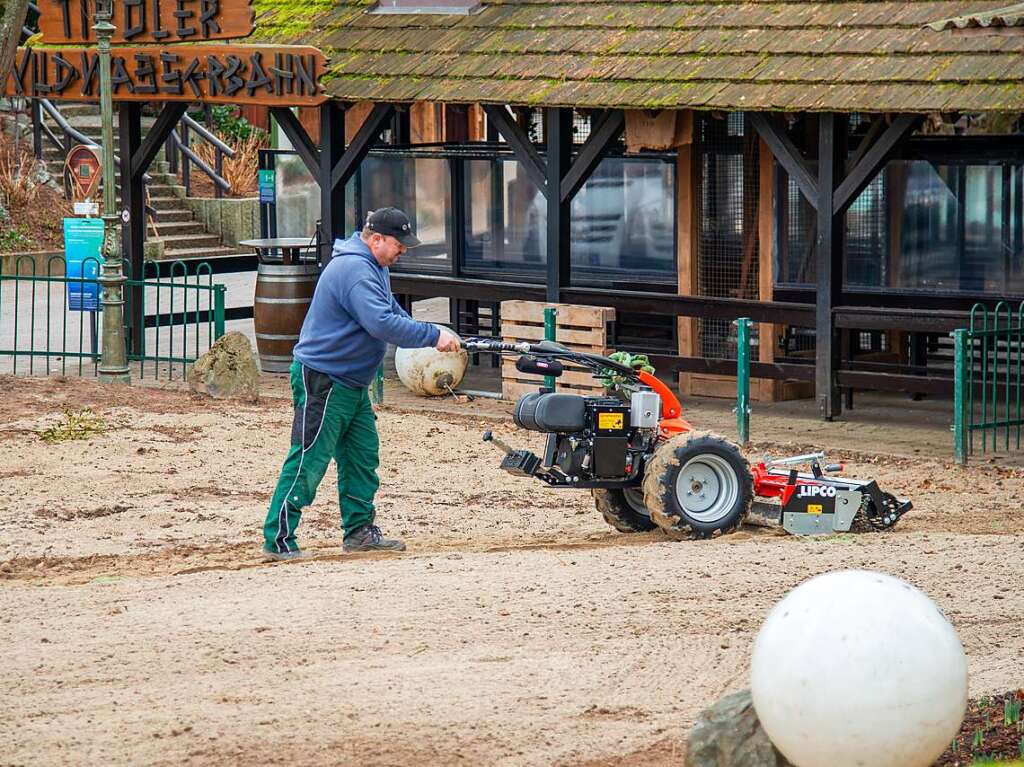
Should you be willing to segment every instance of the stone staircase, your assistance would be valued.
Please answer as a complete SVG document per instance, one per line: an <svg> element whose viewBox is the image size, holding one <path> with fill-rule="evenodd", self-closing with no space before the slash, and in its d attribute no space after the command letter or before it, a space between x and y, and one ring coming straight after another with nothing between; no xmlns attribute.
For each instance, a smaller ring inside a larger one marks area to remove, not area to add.
<svg viewBox="0 0 1024 767"><path fill-rule="evenodd" d="M198 221L181 196L181 188L169 170L161 149L148 172L152 180L148 186L148 205L156 211L155 222L147 217L147 257L166 261L183 260L203 260L239 254L242 249L223 245L218 235L212 234ZM64 104L57 105L67 121L77 130L101 144L101 122L98 107L92 104ZM65 156L44 136L43 149L43 160L49 173L58 182L62 178ZM155 121L155 118L143 116L142 121L143 136ZM119 131L115 118L114 135L116 145ZM56 125L50 120L49 124L57 134ZM193 174L203 172L193 167ZM120 206L120 188L117 201Z"/></svg>

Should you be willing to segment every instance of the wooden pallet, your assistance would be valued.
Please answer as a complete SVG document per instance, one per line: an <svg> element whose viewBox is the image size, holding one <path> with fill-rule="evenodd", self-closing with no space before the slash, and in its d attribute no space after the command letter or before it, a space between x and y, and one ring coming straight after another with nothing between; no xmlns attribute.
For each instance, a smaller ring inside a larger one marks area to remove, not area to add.
<svg viewBox="0 0 1024 767"><path fill-rule="evenodd" d="M553 307L557 310L555 341L571 349L598 354L607 354L612 351L608 345L609 329L615 318L615 310L611 308L512 300L501 302L501 331L503 340L510 342L526 341L534 343L544 340L544 308ZM543 377L524 374L515 369L515 359L504 359L502 369L502 393L504 399L512 400L538 389L543 383ZM603 393L603 387L588 371L577 366L567 365L562 375L556 379L556 390L589 395Z"/></svg>

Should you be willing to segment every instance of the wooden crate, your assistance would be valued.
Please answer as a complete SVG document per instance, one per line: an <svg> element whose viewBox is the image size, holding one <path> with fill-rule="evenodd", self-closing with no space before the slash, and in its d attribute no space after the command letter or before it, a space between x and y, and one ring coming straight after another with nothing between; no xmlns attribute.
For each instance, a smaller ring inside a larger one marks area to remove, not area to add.
<svg viewBox="0 0 1024 767"><path fill-rule="evenodd" d="M503 341L536 343L544 340L544 308L553 307L557 310L555 341L571 349L605 355L612 351L608 344L609 330L615 319L615 310L611 308L514 300L501 302L501 332ZM526 375L515 369L515 359L504 358L502 368L502 397L511 401L523 395L537 390L543 383L543 376ZM604 388L586 369L567 364L561 377L556 378L556 390L582 394L600 394Z"/></svg>

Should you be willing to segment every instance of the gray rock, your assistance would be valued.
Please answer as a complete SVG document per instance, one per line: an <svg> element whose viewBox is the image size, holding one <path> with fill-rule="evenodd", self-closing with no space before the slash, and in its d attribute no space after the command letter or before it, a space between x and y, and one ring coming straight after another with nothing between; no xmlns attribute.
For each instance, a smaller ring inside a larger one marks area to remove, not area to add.
<svg viewBox="0 0 1024 767"><path fill-rule="evenodd" d="M754 710L750 691L742 691L725 697L701 713L688 737L685 767L793 767L773 745L761 727Z"/></svg>
<svg viewBox="0 0 1024 767"><path fill-rule="evenodd" d="M232 331L226 334L216 341L207 353L203 354L197 361L189 373L188 380L190 389L194 392L208 395L214 398L234 398L254 401L258 399L259 391L259 373L256 361L249 339L241 333Z"/></svg>

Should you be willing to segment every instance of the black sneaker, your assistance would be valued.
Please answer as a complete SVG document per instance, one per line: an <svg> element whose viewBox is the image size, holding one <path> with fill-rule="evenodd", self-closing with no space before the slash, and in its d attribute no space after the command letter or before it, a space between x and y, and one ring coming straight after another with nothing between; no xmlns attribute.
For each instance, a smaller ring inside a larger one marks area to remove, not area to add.
<svg viewBox="0 0 1024 767"><path fill-rule="evenodd" d="M403 551L407 548L401 539L390 539L383 537L380 528L374 525L365 525L346 535L343 541L343 550L349 552L386 550L391 551Z"/></svg>

